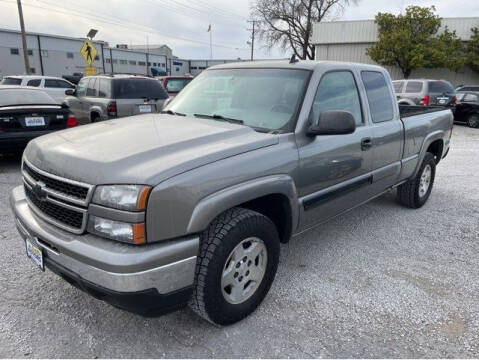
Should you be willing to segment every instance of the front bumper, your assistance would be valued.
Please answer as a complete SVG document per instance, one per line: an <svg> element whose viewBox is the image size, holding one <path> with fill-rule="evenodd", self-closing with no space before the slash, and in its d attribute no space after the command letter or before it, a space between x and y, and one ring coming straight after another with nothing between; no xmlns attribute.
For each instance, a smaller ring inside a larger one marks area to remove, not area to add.
<svg viewBox="0 0 479 360"><path fill-rule="evenodd" d="M185 305L191 293L194 277L199 241L199 237L191 237L154 244L139 246L120 243L98 237L90 234L78 235L67 232L47 223L34 214L28 205L23 188L19 186L11 191L10 202L14 214L17 228L23 239L34 238L43 251L46 266L63 277L71 283L94 296L121 308L141 314L160 313L176 309Z"/></svg>

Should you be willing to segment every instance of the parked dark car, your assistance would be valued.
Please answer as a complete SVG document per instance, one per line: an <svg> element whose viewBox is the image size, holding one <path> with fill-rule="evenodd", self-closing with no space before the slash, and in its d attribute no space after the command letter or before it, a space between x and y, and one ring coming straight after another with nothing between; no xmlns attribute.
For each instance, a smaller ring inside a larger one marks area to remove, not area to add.
<svg viewBox="0 0 479 360"><path fill-rule="evenodd" d="M462 85L458 87L456 89L457 92L479 92L479 85Z"/></svg>
<svg viewBox="0 0 479 360"><path fill-rule="evenodd" d="M172 98L176 96L181 90L193 80L193 76L185 75L187 76L170 76L160 77L159 80L164 89L167 91L169 97Z"/></svg>
<svg viewBox="0 0 479 360"><path fill-rule="evenodd" d="M453 107L456 103L456 93L452 85L448 81L440 80L415 79L413 80L399 80L393 81L393 85L399 105L410 105L433 106L435 105Z"/></svg>
<svg viewBox="0 0 479 360"><path fill-rule="evenodd" d="M77 125L77 120L70 112L68 107L57 104L55 100L45 92L34 88L13 86L0 86L0 152L4 152L21 150L32 139L45 134Z"/></svg>
<svg viewBox="0 0 479 360"><path fill-rule="evenodd" d="M454 115L454 121L458 122L467 123L468 126L472 128L479 128L479 93L471 92L458 92L457 97L458 101Z"/></svg>

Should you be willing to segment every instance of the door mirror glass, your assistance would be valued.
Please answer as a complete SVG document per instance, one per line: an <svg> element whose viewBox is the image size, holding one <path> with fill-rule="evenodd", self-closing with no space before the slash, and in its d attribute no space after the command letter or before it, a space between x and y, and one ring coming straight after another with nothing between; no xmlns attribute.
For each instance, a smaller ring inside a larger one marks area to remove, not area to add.
<svg viewBox="0 0 479 360"><path fill-rule="evenodd" d="M307 133L309 136L326 135L334 135L351 134L355 132L356 127L356 123L353 114L347 111L335 110L329 110L321 112L320 117L318 123L310 126Z"/></svg>
<svg viewBox="0 0 479 360"><path fill-rule="evenodd" d="M75 96L75 90L73 89L69 89L65 91L65 95L70 96Z"/></svg>

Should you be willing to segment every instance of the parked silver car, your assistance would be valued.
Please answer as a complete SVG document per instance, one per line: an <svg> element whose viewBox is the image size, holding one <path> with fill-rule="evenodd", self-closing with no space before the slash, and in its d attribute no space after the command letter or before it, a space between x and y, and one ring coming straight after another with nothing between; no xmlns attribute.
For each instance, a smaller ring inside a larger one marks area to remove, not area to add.
<svg viewBox="0 0 479 360"><path fill-rule="evenodd" d="M100 75L82 78L75 90L67 90L64 102L76 116L80 124L84 124L114 118L123 117L147 113L156 113L162 110L165 100L168 99L168 95L159 82L155 79L140 76L128 75Z"/></svg>
<svg viewBox="0 0 479 360"><path fill-rule="evenodd" d="M452 85L448 81L442 80L413 79L415 80L399 80L393 81L393 85L399 105L414 105L431 106L435 105L444 106L454 106L457 100L456 97L456 93Z"/></svg>

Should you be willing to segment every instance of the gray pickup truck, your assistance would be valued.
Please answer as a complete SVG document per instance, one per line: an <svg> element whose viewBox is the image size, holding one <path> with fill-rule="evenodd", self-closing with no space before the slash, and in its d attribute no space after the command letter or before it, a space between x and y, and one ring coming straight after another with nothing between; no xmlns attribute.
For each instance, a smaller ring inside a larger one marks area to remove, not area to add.
<svg viewBox="0 0 479 360"><path fill-rule="evenodd" d="M120 308L146 315L166 313L189 304L202 317L216 324L231 324L247 316L260 304L272 284L278 265L280 244L327 220L396 188L399 202L411 208L419 208L427 201L433 185L436 166L448 152L453 121L452 111L438 107L397 107L389 74L379 66L332 62L265 62L222 65L210 68L195 79L159 114L140 115L134 118L110 120L44 136L30 142L24 153L22 164L23 184L12 191L10 200L17 227L26 245L27 255L41 268L49 268L77 287Z"/></svg>

